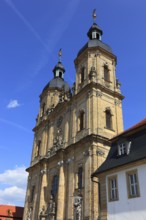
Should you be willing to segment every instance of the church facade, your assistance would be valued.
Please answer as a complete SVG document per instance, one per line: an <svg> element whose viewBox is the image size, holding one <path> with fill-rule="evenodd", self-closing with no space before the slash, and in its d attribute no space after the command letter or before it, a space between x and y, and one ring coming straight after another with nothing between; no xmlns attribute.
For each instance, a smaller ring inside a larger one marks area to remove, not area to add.
<svg viewBox="0 0 146 220"><path fill-rule="evenodd" d="M116 135L123 130L122 105L122 101L123 97L120 90L120 84L116 77L116 57L113 53L111 48L106 44L102 42L102 31L95 21L96 15L94 11L93 17L94 21L87 34L89 39L87 43L80 49L74 62L76 71L76 80L71 89L68 84L64 79L65 69L61 61L62 52L59 50L59 59L57 64L53 70L54 77L44 88L40 96L40 108L34 130L34 141L30 166L27 170L29 174L26 196L23 220L85 220L93 220L97 219L99 208L98 188L96 182L92 182L91 175L103 162L106 158L109 151L110 145L109 139Z"/></svg>

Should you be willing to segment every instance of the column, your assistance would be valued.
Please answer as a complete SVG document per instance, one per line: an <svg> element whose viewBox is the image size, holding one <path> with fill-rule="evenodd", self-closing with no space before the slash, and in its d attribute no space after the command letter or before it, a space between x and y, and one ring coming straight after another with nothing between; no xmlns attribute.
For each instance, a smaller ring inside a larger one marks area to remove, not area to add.
<svg viewBox="0 0 146 220"><path fill-rule="evenodd" d="M42 174L41 183L40 191L39 206L39 215L40 213L40 209L41 211L42 207L48 208L46 206L46 195L47 181L47 166L45 163L41 170L41 176Z"/></svg>
<svg viewBox="0 0 146 220"><path fill-rule="evenodd" d="M55 219L59 220L63 220L64 218L64 206L65 200L64 202L65 198L65 179L64 170L63 161L59 162L60 164L59 179L58 191L57 206L57 218Z"/></svg>

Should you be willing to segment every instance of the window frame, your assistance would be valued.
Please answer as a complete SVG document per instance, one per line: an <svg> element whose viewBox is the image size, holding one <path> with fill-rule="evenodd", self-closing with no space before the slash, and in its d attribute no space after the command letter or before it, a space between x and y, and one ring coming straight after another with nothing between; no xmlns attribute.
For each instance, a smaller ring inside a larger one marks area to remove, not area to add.
<svg viewBox="0 0 146 220"><path fill-rule="evenodd" d="M131 147L131 143L133 142L129 141L122 141L124 142L120 142L118 145L118 156L122 156L127 155L130 153Z"/></svg>
<svg viewBox="0 0 146 220"><path fill-rule="evenodd" d="M58 194L59 180L59 176L57 174L53 176L52 183L51 193L54 198L56 198L57 192Z"/></svg>
<svg viewBox="0 0 146 220"><path fill-rule="evenodd" d="M110 82L110 77L108 65L105 64L103 67L104 71L104 81L106 82Z"/></svg>
<svg viewBox="0 0 146 220"><path fill-rule="evenodd" d="M80 83L83 83L85 80L85 67L83 66L80 71Z"/></svg>
<svg viewBox="0 0 146 220"><path fill-rule="evenodd" d="M79 132L85 129L85 111L84 110L80 110L78 120L78 130Z"/></svg>
<svg viewBox="0 0 146 220"><path fill-rule="evenodd" d="M77 176L78 174L78 180L77 185L78 189L82 189L83 187L83 168L81 165L79 168L78 166L78 171Z"/></svg>
<svg viewBox="0 0 146 220"><path fill-rule="evenodd" d="M116 175L112 175L114 176L109 176L108 179L108 200L109 202L118 201L119 200L119 196L118 183L118 176ZM114 182L115 180L114 186L111 185L113 180Z"/></svg>
<svg viewBox="0 0 146 220"><path fill-rule="evenodd" d="M136 169L128 171L126 173L127 191L128 197L129 199L134 198L140 197L140 189L139 185L138 170ZM134 181L133 183L130 181ZM131 176L132 178L132 179L130 178ZM134 180L133 178L134 176Z"/></svg>
<svg viewBox="0 0 146 220"><path fill-rule="evenodd" d="M112 116L114 115L111 114L111 110L110 109L106 109L105 112L105 125L106 129L113 130Z"/></svg>

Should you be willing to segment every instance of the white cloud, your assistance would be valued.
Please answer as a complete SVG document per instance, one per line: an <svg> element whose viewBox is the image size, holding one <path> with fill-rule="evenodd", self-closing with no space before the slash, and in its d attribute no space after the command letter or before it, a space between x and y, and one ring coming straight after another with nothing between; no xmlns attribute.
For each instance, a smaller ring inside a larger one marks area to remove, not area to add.
<svg viewBox="0 0 146 220"><path fill-rule="evenodd" d="M7 106L8 109L19 107L20 105L18 101L19 100L13 99L15 100L10 100L10 101Z"/></svg>
<svg viewBox="0 0 146 220"><path fill-rule="evenodd" d="M20 206L24 206L24 201L26 190L22 188L20 188L16 186L11 186L13 187L9 187L2 190L0 188L0 204L8 204Z"/></svg>
<svg viewBox="0 0 146 220"><path fill-rule="evenodd" d="M7 170L3 173L0 174L0 204L11 204L19 206L23 206L24 204L26 190L27 178L28 175L26 171L25 172L26 167L24 166L20 166L22 167L16 167L15 169Z"/></svg>

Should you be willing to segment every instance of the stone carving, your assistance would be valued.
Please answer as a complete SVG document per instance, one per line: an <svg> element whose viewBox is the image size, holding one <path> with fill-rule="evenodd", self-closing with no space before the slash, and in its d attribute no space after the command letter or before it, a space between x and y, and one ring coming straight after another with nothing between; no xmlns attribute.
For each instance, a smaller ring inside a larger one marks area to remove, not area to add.
<svg viewBox="0 0 146 220"><path fill-rule="evenodd" d="M117 78L116 80L116 86L118 90L120 90L121 84Z"/></svg>
<svg viewBox="0 0 146 220"><path fill-rule="evenodd" d="M45 215L46 215L49 217L46 219L51 220L55 220L56 212L56 205L52 195L51 194L50 199L47 210L46 209Z"/></svg>
<svg viewBox="0 0 146 220"><path fill-rule="evenodd" d="M121 102L120 100L115 100L115 105L118 106L122 103Z"/></svg>
<svg viewBox="0 0 146 220"><path fill-rule="evenodd" d="M101 91L97 91L96 94L96 96L101 98L102 96L102 92Z"/></svg>
<svg viewBox="0 0 146 220"><path fill-rule="evenodd" d="M47 153L47 156L50 157L56 154L56 152L60 149L64 147L64 142L62 136L61 132L62 133L61 129L58 129L56 137L54 139L52 148L49 149Z"/></svg>
<svg viewBox="0 0 146 220"><path fill-rule="evenodd" d="M74 203L74 208L75 220L81 220L82 218L82 197L78 196L76 198L75 196Z"/></svg>
<svg viewBox="0 0 146 220"><path fill-rule="evenodd" d="M27 220L31 220L32 218L32 207L30 207L28 211Z"/></svg>
<svg viewBox="0 0 146 220"><path fill-rule="evenodd" d="M45 207L43 205L42 208L40 212L40 216L47 214L45 212Z"/></svg>
<svg viewBox="0 0 146 220"><path fill-rule="evenodd" d="M89 76L91 81L95 81L95 79L97 72L96 74L96 70L94 66L92 66L90 72Z"/></svg>
<svg viewBox="0 0 146 220"><path fill-rule="evenodd" d="M72 88L73 96L75 93L76 85L74 81Z"/></svg>

